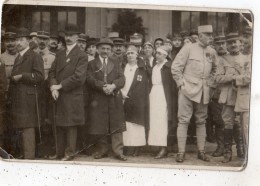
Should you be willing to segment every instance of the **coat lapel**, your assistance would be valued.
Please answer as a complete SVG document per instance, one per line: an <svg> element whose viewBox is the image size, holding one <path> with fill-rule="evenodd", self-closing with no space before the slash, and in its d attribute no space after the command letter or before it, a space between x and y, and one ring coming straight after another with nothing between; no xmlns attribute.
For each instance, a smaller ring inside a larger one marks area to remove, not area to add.
<svg viewBox="0 0 260 186"><path fill-rule="evenodd" d="M79 50L78 46L76 45L70 52L66 57L66 52L65 50L61 52L63 53L60 54L61 59L60 60L61 62L59 66L57 71L59 72L60 71L63 69L72 62L73 55L74 56L78 54L78 50Z"/></svg>
<svg viewBox="0 0 260 186"><path fill-rule="evenodd" d="M29 49L29 50L25 52L23 56L18 55L15 60L12 72L15 72L18 66L21 65L25 60L26 62L26 60L30 54L31 53L31 49Z"/></svg>
<svg viewBox="0 0 260 186"><path fill-rule="evenodd" d="M101 70L104 74L104 69L101 61L99 57L95 59L95 64L98 70L99 72Z"/></svg>

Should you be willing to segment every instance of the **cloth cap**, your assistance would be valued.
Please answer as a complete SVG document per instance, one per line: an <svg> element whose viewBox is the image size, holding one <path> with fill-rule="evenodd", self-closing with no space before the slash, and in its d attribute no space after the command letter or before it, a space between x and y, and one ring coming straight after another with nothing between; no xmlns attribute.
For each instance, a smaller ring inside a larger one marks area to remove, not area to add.
<svg viewBox="0 0 260 186"><path fill-rule="evenodd" d="M83 33L80 33L79 36L80 37L76 40L85 41L86 43L87 39L87 35Z"/></svg>
<svg viewBox="0 0 260 186"><path fill-rule="evenodd" d="M236 31L235 33L230 33L226 35L226 39L227 43L229 41L239 40L240 38L239 39L239 35Z"/></svg>
<svg viewBox="0 0 260 186"><path fill-rule="evenodd" d="M125 40L121 38L117 38L113 39L113 44L116 45L124 45L125 44Z"/></svg>
<svg viewBox="0 0 260 186"><path fill-rule="evenodd" d="M47 38L50 38L50 33L45 31L38 31L37 33L37 37L49 39Z"/></svg>
<svg viewBox="0 0 260 186"><path fill-rule="evenodd" d="M198 26L198 33L213 33L213 30L212 25L200 25L202 26Z"/></svg>
<svg viewBox="0 0 260 186"><path fill-rule="evenodd" d="M154 47L151 42L148 41L144 43L143 47L145 47L147 45L153 48L154 50Z"/></svg>

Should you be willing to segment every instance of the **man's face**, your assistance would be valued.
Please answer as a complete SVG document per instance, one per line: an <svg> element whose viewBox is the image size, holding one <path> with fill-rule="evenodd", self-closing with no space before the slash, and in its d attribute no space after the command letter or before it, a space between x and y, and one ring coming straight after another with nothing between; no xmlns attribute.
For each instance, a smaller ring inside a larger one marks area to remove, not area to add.
<svg viewBox="0 0 260 186"><path fill-rule="evenodd" d="M227 49L226 42L224 41L222 42L216 42L215 45L215 50L216 50L218 54L222 54L226 53Z"/></svg>
<svg viewBox="0 0 260 186"><path fill-rule="evenodd" d="M16 50L16 39L5 39L4 41L5 47L8 51L12 51Z"/></svg>
<svg viewBox="0 0 260 186"><path fill-rule="evenodd" d="M58 39L54 38L50 38L49 41L49 46L53 48L56 48L58 45Z"/></svg>
<svg viewBox="0 0 260 186"><path fill-rule="evenodd" d="M97 50L95 45L90 45L87 49L87 51L89 54L94 56L95 55Z"/></svg>
<svg viewBox="0 0 260 186"><path fill-rule="evenodd" d="M180 48L182 45L182 40L179 38L174 38L172 41L173 47L176 48Z"/></svg>
<svg viewBox="0 0 260 186"><path fill-rule="evenodd" d="M43 50L44 49L46 48L49 42L49 38L38 37L38 45L39 49Z"/></svg>
<svg viewBox="0 0 260 186"><path fill-rule="evenodd" d="M213 42L213 37L212 33L201 33L200 32L199 37L200 42L206 46L208 46L212 44Z"/></svg>
<svg viewBox="0 0 260 186"><path fill-rule="evenodd" d="M77 44L82 51L85 51L86 47L86 41L78 40L77 39Z"/></svg>
<svg viewBox="0 0 260 186"><path fill-rule="evenodd" d="M78 38L78 35L76 34L65 34L65 39L66 45L72 45L76 43Z"/></svg>
<svg viewBox="0 0 260 186"><path fill-rule="evenodd" d="M186 38L185 40L184 38L184 45L187 45L193 43L189 40L191 39Z"/></svg>
<svg viewBox="0 0 260 186"><path fill-rule="evenodd" d="M118 55L120 55L125 51L125 47L122 45L114 45L113 50L114 53Z"/></svg>
<svg viewBox="0 0 260 186"><path fill-rule="evenodd" d="M29 48L29 39L25 37L19 37L19 39L18 37L16 41L17 45L17 50L20 51L21 51L27 48L28 46Z"/></svg>
<svg viewBox="0 0 260 186"><path fill-rule="evenodd" d="M159 40L157 40L154 45L155 45L155 49L156 49L161 46L163 45L163 41Z"/></svg>
<svg viewBox="0 0 260 186"><path fill-rule="evenodd" d="M227 48L230 53L238 53L240 49L240 44L239 40L230 40L232 41L227 41Z"/></svg>
<svg viewBox="0 0 260 186"><path fill-rule="evenodd" d="M159 52L161 51L157 51L156 54L156 59L158 62L162 62L166 59L167 55L164 55L166 54Z"/></svg>
<svg viewBox="0 0 260 186"><path fill-rule="evenodd" d="M168 42L167 41L164 45L169 47L170 51L172 51L172 47L173 48L171 44Z"/></svg>
<svg viewBox="0 0 260 186"><path fill-rule="evenodd" d="M127 60L129 61L133 61L137 59L137 52L131 51L130 51L126 53L127 55Z"/></svg>
<svg viewBox="0 0 260 186"><path fill-rule="evenodd" d="M197 42L199 40L198 35L194 34L190 36Z"/></svg>
<svg viewBox="0 0 260 186"><path fill-rule="evenodd" d="M106 58L111 54L112 47L109 45L105 44L101 44L98 48L98 52L101 57Z"/></svg>
<svg viewBox="0 0 260 186"><path fill-rule="evenodd" d="M252 41L251 37L245 37L243 40L243 52L248 53L250 53L252 48Z"/></svg>
<svg viewBox="0 0 260 186"><path fill-rule="evenodd" d="M149 45L145 45L143 49L143 51L146 57L149 57L153 55L153 48L150 46Z"/></svg>

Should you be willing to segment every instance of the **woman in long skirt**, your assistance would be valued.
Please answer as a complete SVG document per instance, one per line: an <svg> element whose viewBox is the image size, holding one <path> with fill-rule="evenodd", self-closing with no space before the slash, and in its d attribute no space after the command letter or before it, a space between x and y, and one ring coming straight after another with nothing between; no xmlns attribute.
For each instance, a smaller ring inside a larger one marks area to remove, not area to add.
<svg viewBox="0 0 260 186"><path fill-rule="evenodd" d="M127 57L127 63L124 69L124 73L126 80L124 87L121 91L124 99L124 104L126 123L126 130L123 134L123 140L124 146L133 147L133 156L138 156L138 147L146 145L145 131L145 127L147 120L148 113L147 109L148 101L148 91L149 93L148 85L148 81L147 74L144 61L138 58L138 49L134 46L129 46L126 53Z"/></svg>
<svg viewBox="0 0 260 186"><path fill-rule="evenodd" d="M177 99L178 93L176 84L172 77L171 72L171 62L167 61L167 57L169 52L168 46L162 46L156 49L156 63L157 63L154 67L152 71L152 88L150 94L150 127L148 140L148 144L152 146L157 146L161 147L159 152L154 158L159 159L167 156L167 144L168 130L169 124L173 125L177 125Z"/></svg>

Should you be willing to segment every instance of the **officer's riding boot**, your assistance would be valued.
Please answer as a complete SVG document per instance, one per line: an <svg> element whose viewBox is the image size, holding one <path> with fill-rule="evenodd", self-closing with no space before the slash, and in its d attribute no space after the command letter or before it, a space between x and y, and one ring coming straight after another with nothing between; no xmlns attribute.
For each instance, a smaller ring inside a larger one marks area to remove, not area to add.
<svg viewBox="0 0 260 186"><path fill-rule="evenodd" d="M233 129L224 129L224 149L225 147L224 154L224 161L223 159L222 163L227 163L231 161L232 159L232 145Z"/></svg>
<svg viewBox="0 0 260 186"><path fill-rule="evenodd" d="M237 152L237 156L240 158L245 158L244 144L243 139L243 133L242 128L240 124L241 123L237 123L236 125L235 123L233 130L233 134L236 145Z"/></svg>
<svg viewBox="0 0 260 186"><path fill-rule="evenodd" d="M223 155L224 153L224 131L222 126L216 126L216 132L215 130L216 134L217 148L215 151L216 152L213 152L212 156L215 157L219 157Z"/></svg>
<svg viewBox="0 0 260 186"><path fill-rule="evenodd" d="M207 134L206 140L211 143L214 143L215 142L214 131L213 124L212 123L212 119L211 121L207 120L206 127L206 136Z"/></svg>

